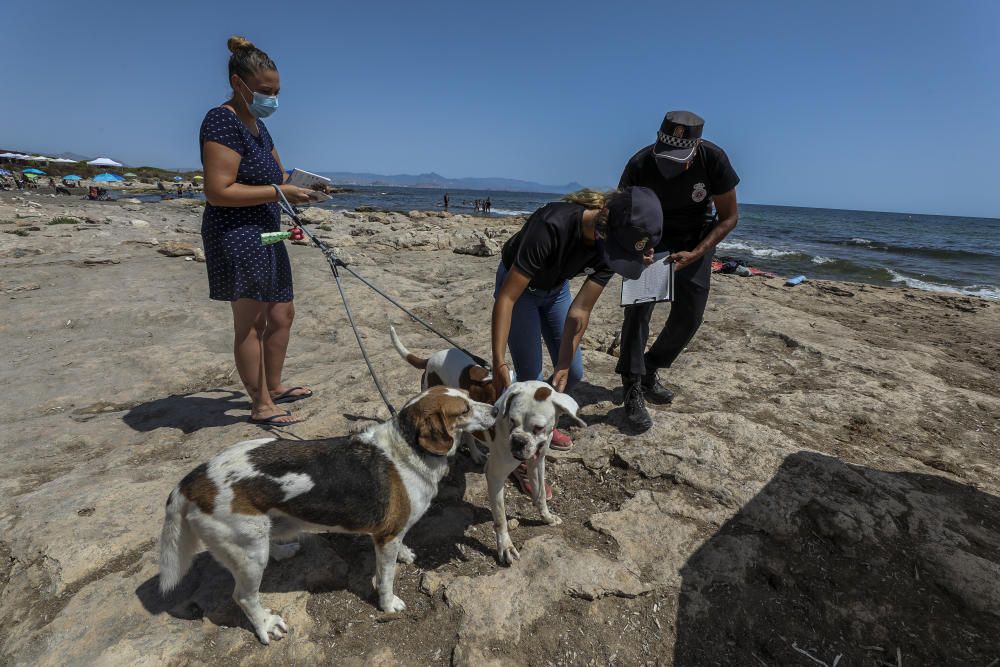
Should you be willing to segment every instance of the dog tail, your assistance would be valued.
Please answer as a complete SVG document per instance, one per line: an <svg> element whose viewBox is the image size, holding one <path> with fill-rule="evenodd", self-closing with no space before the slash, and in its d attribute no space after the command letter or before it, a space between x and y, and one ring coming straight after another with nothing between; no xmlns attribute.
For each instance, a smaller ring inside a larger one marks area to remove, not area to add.
<svg viewBox="0 0 1000 667"><path fill-rule="evenodd" d="M425 370L428 363L428 359L423 359L409 352L408 350L399 339L393 326L390 323L389 327L391 340L395 348L401 357L407 361L411 365L418 369Z"/></svg>
<svg viewBox="0 0 1000 667"><path fill-rule="evenodd" d="M168 498L160 543L160 568L159 587L162 594L167 594L177 586L190 567L194 554L198 547L200 541L183 515L184 506L187 502L176 486Z"/></svg>

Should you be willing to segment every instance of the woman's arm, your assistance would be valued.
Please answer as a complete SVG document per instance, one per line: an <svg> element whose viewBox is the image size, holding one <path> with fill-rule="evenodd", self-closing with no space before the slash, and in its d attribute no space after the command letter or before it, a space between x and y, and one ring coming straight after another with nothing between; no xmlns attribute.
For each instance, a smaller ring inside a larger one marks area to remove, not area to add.
<svg viewBox="0 0 1000 667"><path fill-rule="evenodd" d="M205 141L202 153L205 179L204 190L207 202L213 206L244 207L277 202L277 195L273 186L267 185L247 185L236 183L237 172L242 158L239 153L216 141ZM307 203L310 199L308 190L285 184L280 187L291 204Z"/></svg>
<svg viewBox="0 0 1000 667"><path fill-rule="evenodd" d="M509 369L506 363L506 353L511 322L512 312L514 304L528 286L531 278L513 266L508 272L497 295L492 312L491 328L493 379L498 395L511 383Z"/></svg>
<svg viewBox="0 0 1000 667"><path fill-rule="evenodd" d="M561 392L565 390L568 379L568 373L576 350L589 324L590 315L597 300L603 292L604 286L592 280L586 280L572 303L565 320L558 360L554 371L552 384L556 390Z"/></svg>
<svg viewBox="0 0 1000 667"><path fill-rule="evenodd" d="M286 171L284 168L277 150L275 146L272 149L272 155L281 170L283 177L283 183L286 183L290 175Z"/></svg>

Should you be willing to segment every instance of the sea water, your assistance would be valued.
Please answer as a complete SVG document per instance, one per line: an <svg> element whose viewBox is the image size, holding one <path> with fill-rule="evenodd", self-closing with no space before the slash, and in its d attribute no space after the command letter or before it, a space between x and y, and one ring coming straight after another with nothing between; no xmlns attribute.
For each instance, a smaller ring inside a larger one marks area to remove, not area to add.
<svg viewBox="0 0 1000 667"><path fill-rule="evenodd" d="M848 281L887 286L907 286L927 290L964 294L1000 300L1000 219L740 204L740 223L718 247L716 256L736 258L756 267L782 275ZM379 186L355 186L352 192L338 193L321 207L352 210L359 207L398 211L443 210L444 189ZM474 209L473 202L491 197L492 218L528 215L548 202L560 200L560 194L493 191L449 190L450 212L470 216L485 216Z"/></svg>

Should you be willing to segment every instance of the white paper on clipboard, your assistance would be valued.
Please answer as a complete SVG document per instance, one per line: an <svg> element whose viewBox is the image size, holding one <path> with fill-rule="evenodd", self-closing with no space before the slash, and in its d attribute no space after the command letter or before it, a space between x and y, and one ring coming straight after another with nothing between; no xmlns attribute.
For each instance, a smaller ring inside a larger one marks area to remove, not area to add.
<svg viewBox="0 0 1000 667"><path fill-rule="evenodd" d="M665 263L664 260L670 255L669 251L655 254L653 263L645 268L639 278L635 280L624 279L622 284L621 307L642 303L672 301L674 288L674 268L672 263Z"/></svg>

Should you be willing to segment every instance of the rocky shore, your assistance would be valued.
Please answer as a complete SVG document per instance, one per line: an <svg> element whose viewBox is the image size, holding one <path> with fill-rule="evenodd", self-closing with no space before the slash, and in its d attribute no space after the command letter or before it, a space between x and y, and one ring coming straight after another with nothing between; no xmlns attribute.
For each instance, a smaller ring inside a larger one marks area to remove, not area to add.
<svg viewBox="0 0 1000 667"><path fill-rule="evenodd" d="M194 200L89 202L77 197L0 193L0 328L4 342L0 496L0 663L15 665L303 664L760 665L996 665L1000 648L1000 303L906 289L816 281L788 289L777 279L716 276L705 323L689 349L663 379L678 391L674 405L653 408L656 425L644 434L627 430L614 368L620 315L615 281L598 305L585 341L586 380L575 392L589 427L571 431L578 445L548 467L562 526L543 526L526 498L510 488L507 501L522 559L508 569L497 564L483 474L459 454L430 511L408 538L418 560L398 570L397 593L409 606L402 614L381 614L370 590L373 555L368 540L341 535L309 535L295 559L269 565L261 588L264 605L280 611L291 627L289 638L264 648L231 599L232 578L205 553L169 600L157 594L157 542L167 493L188 470L230 444L263 434L248 422L248 403L232 371L229 307L209 300L199 234L201 203ZM521 219L485 220L441 213L361 213L309 210L311 227L359 272L475 351L487 352L495 253ZM306 421L281 432L289 439L344 435L388 416L365 369L325 260L314 248L291 245L297 314L285 378L312 387L317 396L294 405ZM390 319L413 351L434 351L442 343L349 276L345 288L376 368L397 405L418 392L419 373L398 359L387 338Z"/></svg>

